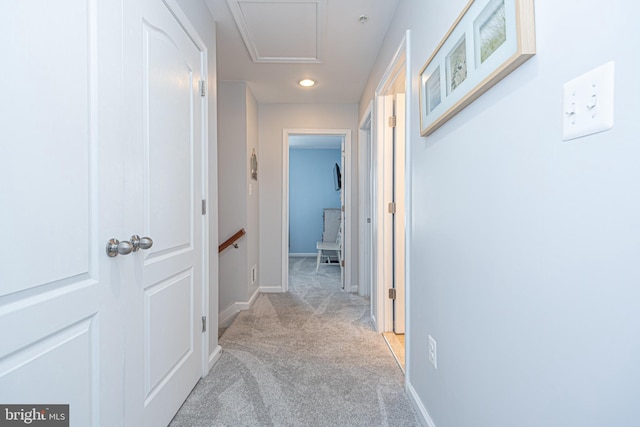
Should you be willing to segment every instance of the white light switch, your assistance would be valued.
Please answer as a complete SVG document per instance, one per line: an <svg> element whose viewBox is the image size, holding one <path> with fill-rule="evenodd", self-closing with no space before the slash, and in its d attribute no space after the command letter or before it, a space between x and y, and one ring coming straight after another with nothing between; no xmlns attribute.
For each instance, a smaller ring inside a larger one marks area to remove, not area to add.
<svg viewBox="0 0 640 427"><path fill-rule="evenodd" d="M611 129L614 122L614 62L611 61L568 82L563 87L563 116L562 139L569 140Z"/></svg>
<svg viewBox="0 0 640 427"><path fill-rule="evenodd" d="M428 359L435 369L437 369L437 344L435 339L429 334L428 337Z"/></svg>

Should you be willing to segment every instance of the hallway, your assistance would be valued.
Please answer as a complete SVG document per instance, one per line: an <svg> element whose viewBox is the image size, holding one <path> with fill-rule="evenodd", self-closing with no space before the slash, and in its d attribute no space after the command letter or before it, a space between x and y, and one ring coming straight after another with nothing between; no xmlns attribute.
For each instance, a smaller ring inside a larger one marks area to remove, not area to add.
<svg viewBox="0 0 640 427"><path fill-rule="evenodd" d="M290 258L289 294L262 294L251 309L240 313L219 341L223 349L221 358L208 375L200 381L172 422L170 426L261 426L265 425L336 426L420 426L404 390L404 378L382 337L373 330L369 314L369 300L340 290L339 269L335 266L321 266L319 274L315 274L315 258Z"/></svg>

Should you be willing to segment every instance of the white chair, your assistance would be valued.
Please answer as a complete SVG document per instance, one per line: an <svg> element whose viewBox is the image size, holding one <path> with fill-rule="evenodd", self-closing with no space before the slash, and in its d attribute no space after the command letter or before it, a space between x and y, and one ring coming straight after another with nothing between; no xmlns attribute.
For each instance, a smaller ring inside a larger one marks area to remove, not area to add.
<svg viewBox="0 0 640 427"><path fill-rule="evenodd" d="M327 264L330 264L330 254L324 254L323 251L328 251L337 252L338 260L338 264L342 270L342 262L341 264L342 256L342 224L341 222L338 230L337 237L335 242L330 242L318 241L316 245L317 251L317 260L316 273L318 273L322 257L325 256L327 257Z"/></svg>

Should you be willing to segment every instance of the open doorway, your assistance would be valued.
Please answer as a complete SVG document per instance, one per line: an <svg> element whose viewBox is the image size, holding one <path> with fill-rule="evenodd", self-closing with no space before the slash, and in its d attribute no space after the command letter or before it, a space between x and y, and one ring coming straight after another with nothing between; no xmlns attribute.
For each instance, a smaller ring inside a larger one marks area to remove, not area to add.
<svg viewBox="0 0 640 427"><path fill-rule="evenodd" d="M289 135L289 289L304 282L343 287L340 246L342 225L342 181L343 157L342 153L343 137L338 135Z"/></svg>
<svg viewBox="0 0 640 427"><path fill-rule="evenodd" d="M407 60L408 32L383 76L376 91L375 112L375 135L373 139L373 179L371 185L375 206L373 213L373 277L372 301L375 300L372 311L377 330L383 333L403 372L406 366L405 353L406 314L405 309L405 269L406 265L405 242L405 223L406 219L405 198L406 187L405 180L405 151L407 75Z"/></svg>
<svg viewBox="0 0 640 427"><path fill-rule="evenodd" d="M313 258L314 272L327 268L332 268L339 272L340 287L350 291L350 265L344 261L349 258L351 248L349 234L351 225L349 219L350 205L344 201L349 201L351 180L348 154L350 147L350 130L289 130L285 129L283 133L283 245L282 249L283 269L283 292L287 292L289 288L290 254L294 260L299 257ZM340 231L340 251L323 251L318 258L317 243L334 239L336 243ZM301 175L316 181L313 185L299 186L300 182L291 183L292 179L297 180ZM313 192L318 191L319 186L329 190L319 203ZM313 169L318 169L314 176Z"/></svg>

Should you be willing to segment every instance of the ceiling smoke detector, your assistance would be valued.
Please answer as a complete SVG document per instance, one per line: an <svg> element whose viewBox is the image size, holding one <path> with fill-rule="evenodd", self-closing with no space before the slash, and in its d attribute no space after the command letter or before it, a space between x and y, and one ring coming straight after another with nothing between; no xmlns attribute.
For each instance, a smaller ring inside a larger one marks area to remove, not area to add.
<svg viewBox="0 0 640 427"><path fill-rule="evenodd" d="M366 23L369 19L370 18L366 15L361 15L359 18L359 22L362 24Z"/></svg>

